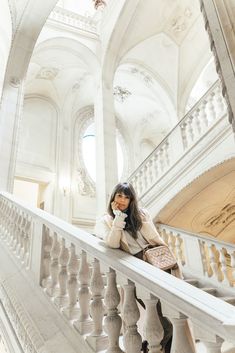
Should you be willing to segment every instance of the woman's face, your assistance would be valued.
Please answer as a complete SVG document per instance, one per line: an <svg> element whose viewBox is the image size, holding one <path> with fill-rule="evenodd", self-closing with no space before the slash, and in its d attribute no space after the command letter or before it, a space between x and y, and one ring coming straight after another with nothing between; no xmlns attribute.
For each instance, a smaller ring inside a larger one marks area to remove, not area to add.
<svg viewBox="0 0 235 353"><path fill-rule="evenodd" d="M130 202L130 197L126 195L125 194L120 192L121 193L116 193L114 199L115 204L116 202L117 208L118 209L120 210L123 211L127 209L128 209Z"/></svg>

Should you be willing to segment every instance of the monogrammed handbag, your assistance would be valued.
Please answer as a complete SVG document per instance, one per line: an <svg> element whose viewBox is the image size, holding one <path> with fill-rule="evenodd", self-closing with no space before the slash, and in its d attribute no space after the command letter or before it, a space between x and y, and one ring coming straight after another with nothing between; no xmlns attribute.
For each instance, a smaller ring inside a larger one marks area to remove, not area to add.
<svg viewBox="0 0 235 353"><path fill-rule="evenodd" d="M174 256L168 247L164 245L160 245L160 246L155 247L145 250L143 256L143 260L147 262L160 269L164 270L175 269L178 267L177 262Z"/></svg>

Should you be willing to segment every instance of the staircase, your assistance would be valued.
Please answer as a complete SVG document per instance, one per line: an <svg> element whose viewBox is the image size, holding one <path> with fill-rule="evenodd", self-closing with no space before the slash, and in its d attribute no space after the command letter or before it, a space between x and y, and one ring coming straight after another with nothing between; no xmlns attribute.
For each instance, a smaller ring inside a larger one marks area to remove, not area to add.
<svg viewBox="0 0 235 353"><path fill-rule="evenodd" d="M121 341L121 321L125 322L124 344L126 353L139 353L143 337L147 339L154 353L160 353L161 327L157 318L156 303L161 300L163 313L173 322L174 334L172 353L195 353L190 340L187 323L189 321L193 329L197 349L197 353L210 353L233 352L231 347L235 347L235 307L220 297L233 297L234 269L233 261L229 261L230 271L226 270L222 254L219 263L209 267L210 257L205 258L200 242L202 237L193 237L182 232L171 230L162 225L160 230L177 256L180 265L185 275L186 281L178 279L120 250L107 248L103 241L41 210L27 206L8 193L0 193L0 300L4 313L0 316L1 324L7 320L12 323L4 338L9 344L11 336L17 337L18 345L24 352L65 353L123 352L120 347ZM146 310L139 321L140 314L135 299L135 293L145 302ZM226 247L231 260L234 258L234 247ZM139 332L136 325L140 320L144 332ZM224 248L224 244L216 243L217 249ZM210 242L203 238L203 242L210 248ZM188 243L193 240L193 254L189 251L192 245ZM120 301L124 298L120 311ZM201 261L195 263L194 257ZM212 291L218 297L211 295Z"/></svg>

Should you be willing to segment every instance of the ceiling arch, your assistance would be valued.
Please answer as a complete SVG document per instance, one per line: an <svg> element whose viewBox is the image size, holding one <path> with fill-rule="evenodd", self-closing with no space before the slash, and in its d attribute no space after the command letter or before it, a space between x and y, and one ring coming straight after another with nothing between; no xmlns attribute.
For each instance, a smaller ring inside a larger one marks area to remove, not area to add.
<svg viewBox="0 0 235 353"><path fill-rule="evenodd" d="M209 235L224 241L235 243L234 236L235 214L235 158L231 158L215 166L197 178L177 194L159 213L156 220L161 223L167 224L173 227L184 229L190 232Z"/></svg>

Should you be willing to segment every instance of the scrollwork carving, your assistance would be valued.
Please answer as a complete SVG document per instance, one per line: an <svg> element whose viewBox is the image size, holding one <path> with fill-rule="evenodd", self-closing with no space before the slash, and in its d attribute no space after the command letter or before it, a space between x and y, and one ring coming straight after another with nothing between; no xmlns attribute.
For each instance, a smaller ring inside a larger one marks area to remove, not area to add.
<svg viewBox="0 0 235 353"><path fill-rule="evenodd" d="M93 184L89 182L89 179L88 179L86 170L83 168L78 168L77 173L76 180L77 178L77 185L80 195L94 197L95 195L95 188Z"/></svg>

